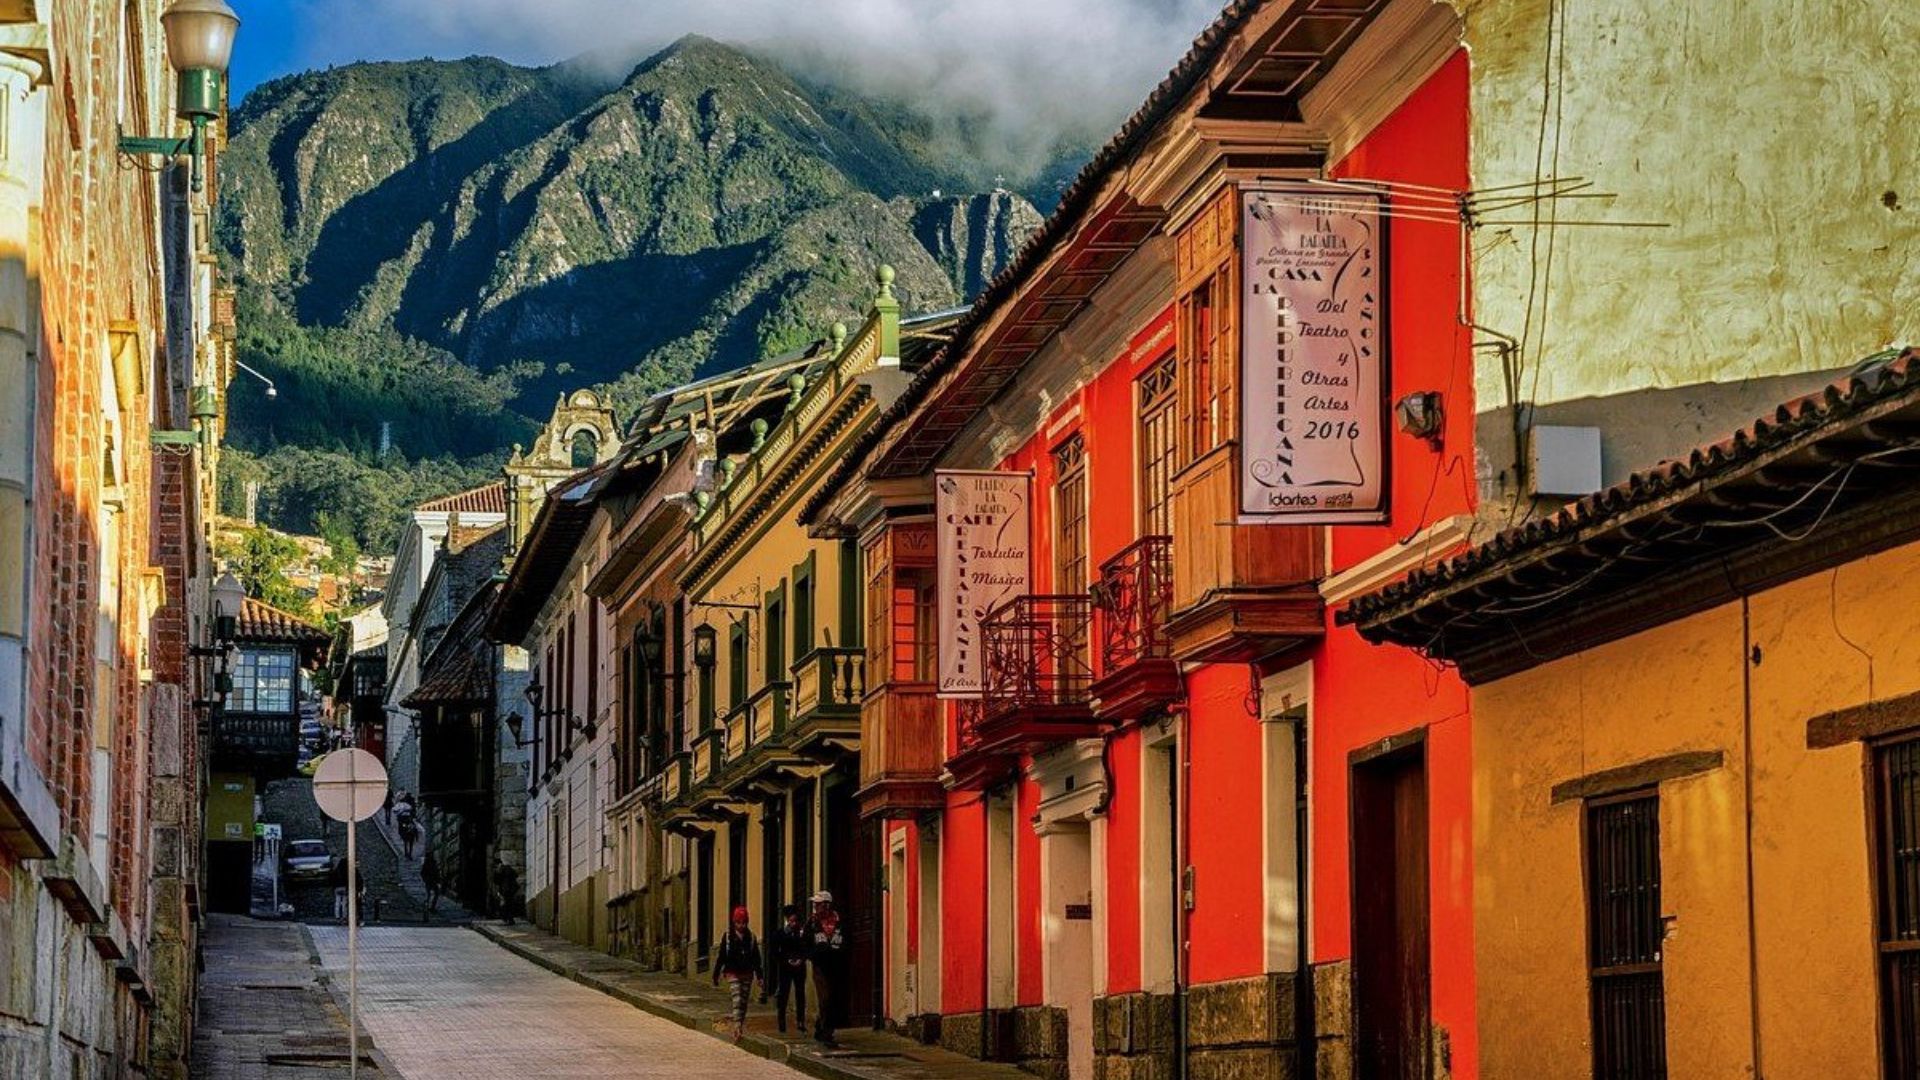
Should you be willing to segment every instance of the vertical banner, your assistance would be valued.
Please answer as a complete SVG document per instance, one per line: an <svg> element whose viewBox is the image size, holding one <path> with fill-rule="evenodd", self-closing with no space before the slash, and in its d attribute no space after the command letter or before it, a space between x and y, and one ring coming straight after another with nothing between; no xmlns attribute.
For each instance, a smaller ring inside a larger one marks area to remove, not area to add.
<svg viewBox="0 0 1920 1080"><path fill-rule="evenodd" d="M1345 523L1382 521L1387 517L1385 339L1384 194L1358 187L1310 186L1246 190L1242 196L1242 254L1241 463L1239 520L1243 523Z"/></svg>
<svg viewBox="0 0 1920 1080"><path fill-rule="evenodd" d="M982 619L1000 605L1029 591L1031 474L993 471L936 471L936 517L939 655L938 696L962 698L976 696L983 690L983 649L979 630Z"/></svg>

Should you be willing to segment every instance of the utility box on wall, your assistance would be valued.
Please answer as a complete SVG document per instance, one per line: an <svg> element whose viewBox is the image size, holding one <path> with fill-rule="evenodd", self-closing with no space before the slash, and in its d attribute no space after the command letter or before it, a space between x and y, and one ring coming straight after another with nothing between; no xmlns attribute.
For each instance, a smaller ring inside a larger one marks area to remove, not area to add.
<svg viewBox="0 0 1920 1080"><path fill-rule="evenodd" d="M1594 493L1602 488L1602 467L1600 429L1596 427L1535 426L1530 433L1531 472L1536 495L1578 498Z"/></svg>

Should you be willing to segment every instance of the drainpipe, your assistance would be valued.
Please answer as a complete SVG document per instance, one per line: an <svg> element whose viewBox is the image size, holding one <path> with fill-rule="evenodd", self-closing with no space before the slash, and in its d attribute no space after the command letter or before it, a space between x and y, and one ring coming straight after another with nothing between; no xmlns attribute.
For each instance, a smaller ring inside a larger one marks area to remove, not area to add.
<svg viewBox="0 0 1920 1080"><path fill-rule="evenodd" d="M1189 1069L1190 906L1193 898L1193 882L1189 863L1191 834L1190 794L1191 762L1190 746L1191 714L1184 697L1171 711L1180 719L1177 737L1177 766L1172 772L1173 790L1169 793L1179 830L1172 836L1174 881L1177 885L1173 915L1175 956L1174 987L1176 1009L1174 1071L1174 1080L1187 1080Z"/></svg>
<svg viewBox="0 0 1920 1080"><path fill-rule="evenodd" d="M982 1062L989 1060L990 984L991 973L990 960L991 948L990 885L992 814L992 802L989 792L983 792L980 800L983 816L982 849L983 857L980 878L982 929L980 959L981 986L980 1047L979 1057Z"/></svg>
<svg viewBox="0 0 1920 1080"><path fill-rule="evenodd" d="M1313 977L1309 958L1310 918L1309 905L1310 899L1308 855L1310 845L1307 830L1309 826L1308 753L1307 722L1305 717L1294 724L1295 744L1296 816L1295 890L1298 933L1295 1014L1297 1076L1316 1077L1317 1043L1316 1039Z"/></svg>

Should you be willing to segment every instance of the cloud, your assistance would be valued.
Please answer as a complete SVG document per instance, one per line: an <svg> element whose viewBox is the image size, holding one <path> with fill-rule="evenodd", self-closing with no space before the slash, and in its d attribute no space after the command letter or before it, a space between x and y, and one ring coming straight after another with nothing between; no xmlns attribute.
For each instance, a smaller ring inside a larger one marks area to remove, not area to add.
<svg viewBox="0 0 1920 1080"><path fill-rule="evenodd" d="M766 51L815 77L911 101L936 118L964 122L980 134L983 151L1010 163L1034 163L1059 145L1101 142L1161 78L1218 10L1221 0L505 0L296 0L307 28L304 61L314 66L357 60L483 54L536 65L587 53L638 57L689 32Z"/></svg>

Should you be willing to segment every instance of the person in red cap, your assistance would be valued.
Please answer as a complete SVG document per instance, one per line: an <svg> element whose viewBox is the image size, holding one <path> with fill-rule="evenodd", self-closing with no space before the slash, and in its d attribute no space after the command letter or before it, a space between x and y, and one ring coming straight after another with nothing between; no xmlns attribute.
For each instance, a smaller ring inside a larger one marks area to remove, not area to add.
<svg viewBox="0 0 1920 1080"><path fill-rule="evenodd" d="M750 912L742 905L734 908L729 929L719 943L713 963L713 981L716 986L723 975L729 980L730 1000L730 1015L733 1027L733 1041L738 1042L742 1036L751 991L755 982L765 983L760 946L750 928Z"/></svg>

